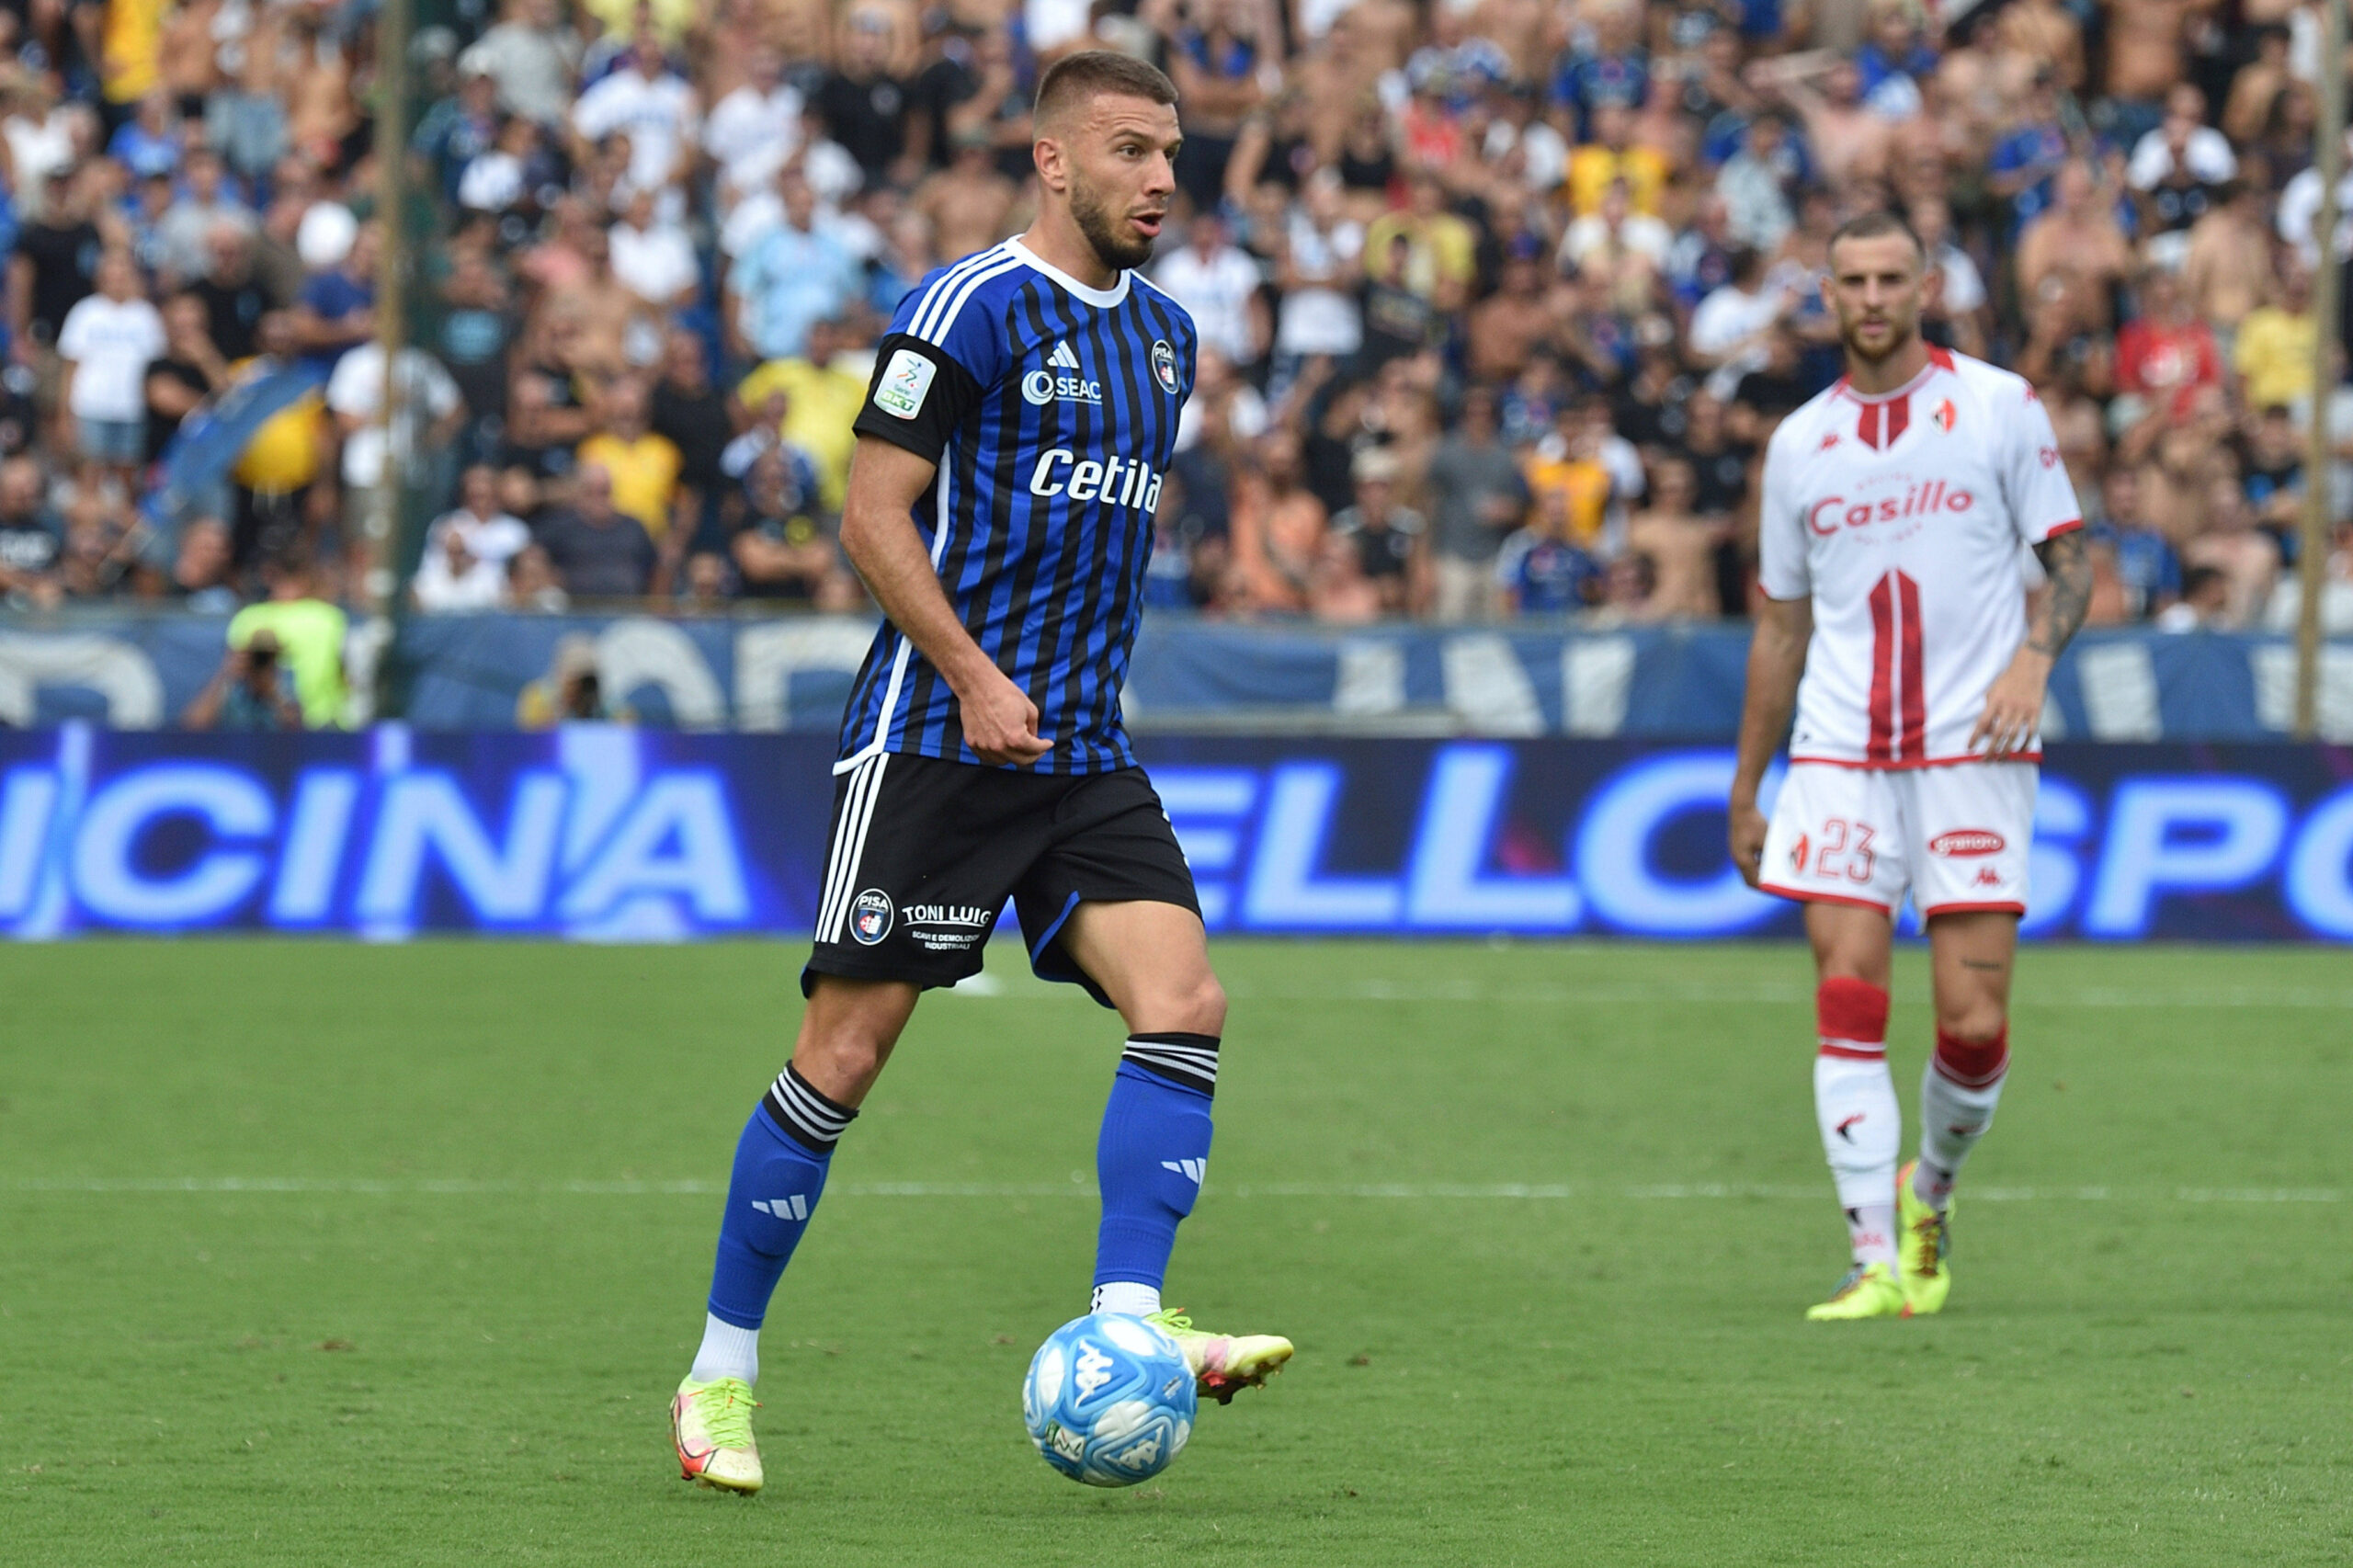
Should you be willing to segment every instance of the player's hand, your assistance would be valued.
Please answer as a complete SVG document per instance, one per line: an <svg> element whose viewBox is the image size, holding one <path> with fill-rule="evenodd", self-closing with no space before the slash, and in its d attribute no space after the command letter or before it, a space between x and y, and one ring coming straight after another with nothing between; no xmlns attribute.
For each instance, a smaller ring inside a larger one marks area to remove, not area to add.
<svg viewBox="0 0 2353 1568"><path fill-rule="evenodd" d="M1733 800L1729 805L1729 844L1732 859L1745 881L1752 888L1758 888L1761 877L1761 860L1768 831L1768 821L1752 799Z"/></svg>
<svg viewBox="0 0 2353 1568"><path fill-rule="evenodd" d="M1990 759L2001 759L2024 752L2033 744L2043 708L2052 660L2024 646L1988 690L1984 710L1972 732L1966 748L1974 754L1984 741L1984 755Z"/></svg>
<svg viewBox="0 0 2353 1568"><path fill-rule="evenodd" d="M957 690L965 741L983 762L993 765L1029 765L1051 749L1051 743L1036 734L1040 713L1029 696L1001 671L992 666L972 682L972 688Z"/></svg>

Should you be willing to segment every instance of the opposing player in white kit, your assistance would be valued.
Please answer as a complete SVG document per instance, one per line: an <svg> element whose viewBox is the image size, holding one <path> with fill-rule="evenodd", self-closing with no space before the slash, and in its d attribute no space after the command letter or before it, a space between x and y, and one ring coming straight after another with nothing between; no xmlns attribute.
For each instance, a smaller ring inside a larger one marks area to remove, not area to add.
<svg viewBox="0 0 2353 1568"><path fill-rule="evenodd" d="M1936 1312L1949 1290L1949 1222L1955 1176L1992 1119L2007 1062L2006 1011L2018 922L2024 909L2040 750L2037 731L2052 663L2083 620L2091 585L2075 502L2047 413L2021 377L1925 343L1917 321L1931 278L1918 240L1898 218L1878 213L1850 221L1832 238L1824 295L1845 340L1847 376L1788 417L1772 437L1764 469L1759 548L1763 604L1754 636L1730 815L1731 852L1750 884L1802 902L1818 973L1815 1095L1821 1135L1849 1228L1854 1267L1809 1318L1837 1320ZM1898 1172L1901 1112L1884 1053L1893 916L1909 890L1926 922L1932 956L1937 1047L1922 1083L1919 1156ZM1769 825L1756 805L1760 781L1786 733L1790 760ZM2030 546L2048 578L2029 622L2022 556Z"/></svg>

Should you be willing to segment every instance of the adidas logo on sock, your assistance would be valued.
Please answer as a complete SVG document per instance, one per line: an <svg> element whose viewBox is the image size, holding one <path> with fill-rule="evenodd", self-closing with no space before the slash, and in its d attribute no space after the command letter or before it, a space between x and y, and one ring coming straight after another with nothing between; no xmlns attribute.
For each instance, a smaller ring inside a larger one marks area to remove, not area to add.
<svg viewBox="0 0 2353 1568"><path fill-rule="evenodd" d="M1205 1177L1206 1159L1185 1159L1180 1161L1161 1161L1162 1168L1182 1175L1198 1186Z"/></svg>
<svg viewBox="0 0 2353 1568"><path fill-rule="evenodd" d="M768 1200L752 1200L751 1206L756 1210L780 1220L805 1221L808 1216L808 1208L803 1195L797 1195Z"/></svg>
<svg viewBox="0 0 2353 1568"><path fill-rule="evenodd" d="M1080 362L1066 341L1058 341L1048 358L1048 363L1052 366L1075 371L1081 369Z"/></svg>

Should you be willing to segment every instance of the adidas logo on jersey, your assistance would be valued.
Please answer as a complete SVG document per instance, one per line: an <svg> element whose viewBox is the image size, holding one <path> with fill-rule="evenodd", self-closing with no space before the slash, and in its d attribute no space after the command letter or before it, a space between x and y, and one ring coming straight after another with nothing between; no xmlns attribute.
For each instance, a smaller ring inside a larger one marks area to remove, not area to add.
<svg viewBox="0 0 2353 1568"><path fill-rule="evenodd" d="M1059 340L1048 355L1046 364L1053 369L1029 371L1022 378L1020 385L1024 399L1036 407L1058 401L1078 402L1099 406L1103 400L1102 384L1079 373L1056 375L1053 371L1082 372L1081 363L1066 340Z"/></svg>
<svg viewBox="0 0 2353 1568"><path fill-rule="evenodd" d="M804 1195L796 1194L790 1197L768 1200L752 1200L751 1206L756 1210L780 1220L805 1221L809 1212Z"/></svg>
<svg viewBox="0 0 2353 1568"><path fill-rule="evenodd" d="M1184 1176L1198 1186L1205 1177L1206 1159L1188 1158L1178 1161L1161 1161L1162 1168Z"/></svg>

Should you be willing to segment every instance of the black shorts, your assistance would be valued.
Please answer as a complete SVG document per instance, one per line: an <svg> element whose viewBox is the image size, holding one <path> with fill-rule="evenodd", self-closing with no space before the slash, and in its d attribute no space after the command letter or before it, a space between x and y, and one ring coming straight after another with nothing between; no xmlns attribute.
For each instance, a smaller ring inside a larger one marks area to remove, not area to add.
<svg viewBox="0 0 2353 1568"><path fill-rule="evenodd" d="M1008 896L1013 899L1033 970L1042 979L1079 983L1108 1006L1110 1001L1068 956L1058 937L1081 901L1166 903L1199 913L1191 874L1159 798L1140 767L1086 775L1043 775L885 752L838 777L813 952L801 978L805 996L819 973L945 987L981 971L984 945Z"/></svg>

